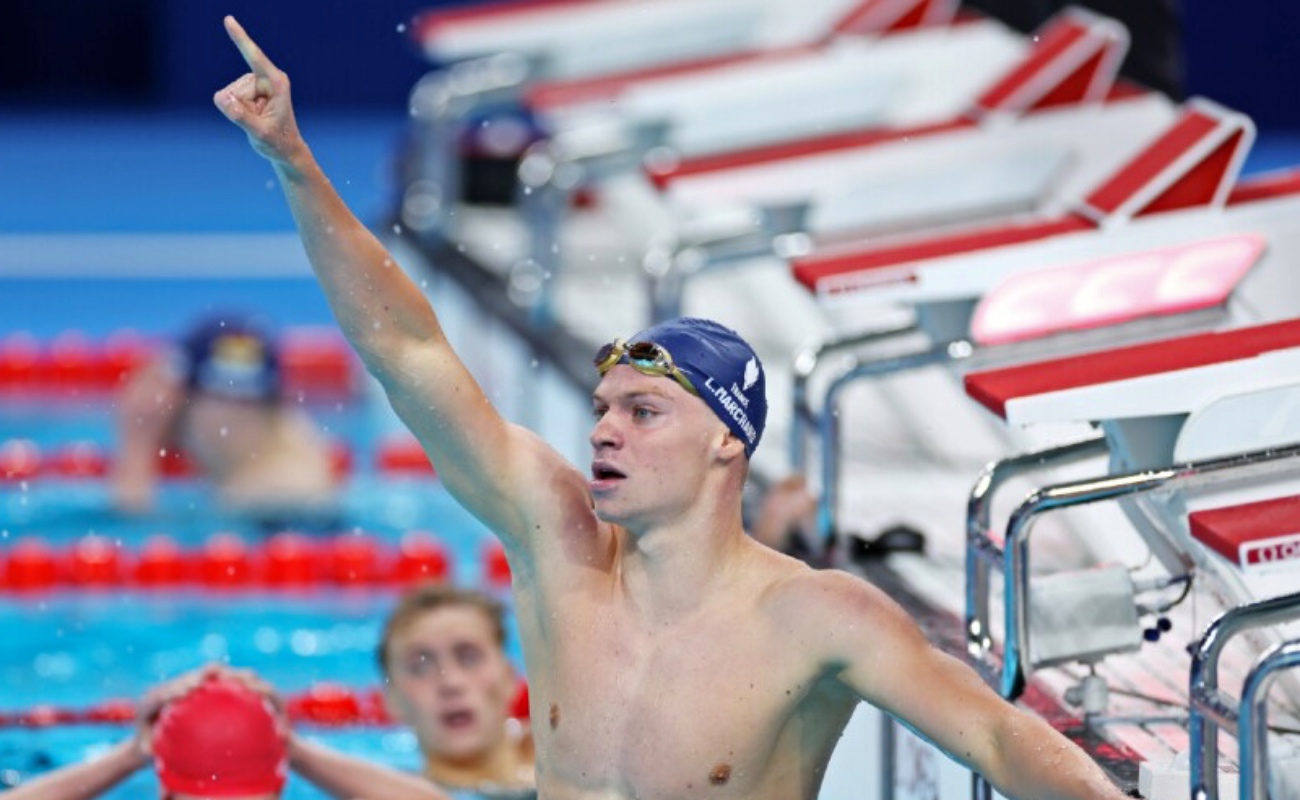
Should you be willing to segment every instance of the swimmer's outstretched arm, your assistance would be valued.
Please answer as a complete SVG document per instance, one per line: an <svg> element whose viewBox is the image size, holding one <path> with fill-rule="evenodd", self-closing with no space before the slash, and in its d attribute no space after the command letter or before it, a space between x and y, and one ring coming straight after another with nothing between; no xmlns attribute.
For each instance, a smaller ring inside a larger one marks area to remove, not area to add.
<svg viewBox="0 0 1300 800"><path fill-rule="evenodd" d="M422 776L398 771L392 768L351 756L293 734L289 739L289 752L291 768L295 772L332 797L345 799L406 800L451 800L449 795Z"/></svg>
<svg viewBox="0 0 1300 800"><path fill-rule="evenodd" d="M817 653L817 668L829 670L861 697L911 725L969 768L985 776L1005 797L1032 800L1120 798L1125 796L1090 757L1039 717L1022 711L995 694L969 666L933 647L909 615L880 590L843 572L825 571L810 574L789 592L787 606L793 636L806 639L806 652Z"/></svg>
<svg viewBox="0 0 1300 800"><path fill-rule="evenodd" d="M446 486L461 503L509 542L524 540L532 531L550 527L548 516L588 503L586 479L539 439L501 419L447 341L430 304L378 241L345 205L314 158L296 125L287 74L278 69L231 16L225 18L225 28L251 71L216 93L213 101L226 117L245 131L254 149L271 162L288 202L316 276L345 335L386 390L391 404L429 453ZM557 503L557 490L569 502Z"/></svg>
<svg viewBox="0 0 1300 800"><path fill-rule="evenodd" d="M136 726L132 736L115 745L102 755L90 760L51 771L4 793L5 800L90 800L110 790L139 770L152 764L150 741L152 725L165 704L186 694L200 683L207 670L197 670L157 685L145 694L137 708Z"/></svg>
<svg viewBox="0 0 1300 800"><path fill-rule="evenodd" d="M118 744L102 755L90 761L68 766L45 774L3 793L4 800L90 800L108 791L137 771L150 763L149 757L136 740L132 739Z"/></svg>

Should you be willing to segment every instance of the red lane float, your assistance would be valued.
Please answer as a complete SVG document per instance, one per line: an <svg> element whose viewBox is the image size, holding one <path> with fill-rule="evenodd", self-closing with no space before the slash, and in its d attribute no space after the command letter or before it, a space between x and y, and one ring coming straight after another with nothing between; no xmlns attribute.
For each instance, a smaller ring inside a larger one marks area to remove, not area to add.
<svg viewBox="0 0 1300 800"><path fill-rule="evenodd" d="M112 468L113 456L100 445L92 441L80 440L57 445L47 455L35 441L27 439L0 440L0 483L32 480L38 478L50 478L68 480L85 480L102 479L108 476ZM200 471L194 461L181 449L170 448L159 451L156 464L159 475L165 479L183 480L197 477ZM355 459L348 444L336 440L330 442L328 455L333 473L341 480L352 474Z"/></svg>
<svg viewBox="0 0 1300 800"><path fill-rule="evenodd" d="M32 480L37 478L80 479L102 479L112 471L113 455L100 445L86 439L57 445L47 455L36 442L29 439L0 440L0 483ZM437 476L435 470L418 442L410 436L394 436L381 441L374 452L374 470L385 477ZM192 479L200 473L197 464L183 451L176 448L160 450L157 459L158 474L167 479ZM340 479L350 476L355 468L356 459L350 446L345 442L334 440L329 443L329 457L333 473Z"/></svg>
<svg viewBox="0 0 1300 800"><path fill-rule="evenodd" d="M435 470L419 442L413 437L405 435L398 435L383 439L376 449L375 462L376 470L385 475L435 475Z"/></svg>
<svg viewBox="0 0 1300 800"><path fill-rule="evenodd" d="M385 544L369 534L353 533L317 538L286 530L253 547L234 533L215 533L199 548L185 550L167 536L155 535L133 550L103 536L91 534L60 548L34 537L23 538L0 551L0 591L25 592L59 588L96 589L124 587L146 589L194 587L225 591L261 589L308 589L320 587L363 587L402 588L421 582L447 580L450 574L450 558L444 544L427 531L411 531L396 545ZM503 557L489 555L484 573L493 584L509 580Z"/></svg>
<svg viewBox="0 0 1300 800"><path fill-rule="evenodd" d="M509 586L511 582L511 572L504 548L499 541L492 540L485 547L484 561L485 567L485 578L488 583L495 586Z"/></svg>
<svg viewBox="0 0 1300 800"><path fill-rule="evenodd" d="M42 341L26 332L12 333L0 339L0 391L80 393L113 391L133 371L154 357L161 347L160 343L129 330L114 332L102 341L94 341L79 331L71 330L60 333L48 341ZM278 342L285 396L293 399L352 396L358 390L360 373L356 359L343 337L334 329L306 326L285 329Z"/></svg>
<svg viewBox="0 0 1300 800"><path fill-rule="evenodd" d="M386 709L382 687L354 688L331 682L319 682L303 691L286 696L284 706L290 722L332 727L389 726L395 723ZM64 708L47 705L37 705L24 710L0 714L0 727L49 727L57 725L88 724L129 724L135 721L137 708L134 701L122 698L112 698L87 708ZM528 721L528 684L521 679L511 706L511 717Z"/></svg>
<svg viewBox="0 0 1300 800"><path fill-rule="evenodd" d="M42 470L42 457L36 443L28 439L11 439L0 443L0 481L26 481L38 476Z"/></svg>

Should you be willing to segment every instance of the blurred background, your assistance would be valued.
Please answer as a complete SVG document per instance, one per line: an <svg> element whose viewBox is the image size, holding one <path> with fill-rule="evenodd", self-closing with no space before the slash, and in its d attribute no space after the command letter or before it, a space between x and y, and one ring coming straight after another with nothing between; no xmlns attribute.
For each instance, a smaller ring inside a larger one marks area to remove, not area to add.
<svg viewBox="0 0 1300 800"><path fill-rule="evenodd" d="M212 94L244 68L219 23L225 13L235 14L292 78L302 125L346 198L365 219L376 219L390 208L391 162L405 128L407 96L416 79L430 68L407 35L413 17L438 4L405 0L280 0L116 0L107 4L66 0L6 0L0 68L0 233L55 231L123 231L286 230L292 226L277 190L251 196L238 188L271 176L210 106ZM1300 4L1285 0L1227 3L1216 0L1090 0L1094 8L1123 18L1134 31L1136 57L1154 54L1161 79L1137 65L1147 83L1171 82L1170 94L1203 94L1251 116L1262 131L1249 170L1294 162L1288 155L1300 136L1300 52L1288 40L1300 26ZM1051 0L975 0L971 3L1027 31L1061 4ZM133 187L131 203L121 203L119 193Z"/></svg>
<svg viewBox="0 0 1300 800"><path fill-rule="evenodd" d="M413 16L422 10L445 4L404 0L282 0L272 3L249 0L117 0L105 4L70 0L7 0L5 6L5 45L0 50L0 100L8 110L51 110L89 107L151 111L205 108L213 91L224 84L240 65L219 24L223 13L239 16L296 80L296 98L301 108L400 114L410 86L426 67L403 32ZM1300 103L1296 103L1300 56L1289 40L1300 26L1300 4L1284 0L1229 3L1218 0L1177 0L1182 25L1186 92L1207 95L1251 115L1264 130L1300 129ZM1042 0L982 0L971 4L996 13L1021 29L1031 27L1053 3ZM1145 5L1163 6L1159 1L1095 0L1090 4L1106 13L1132 14Z"/></svg>

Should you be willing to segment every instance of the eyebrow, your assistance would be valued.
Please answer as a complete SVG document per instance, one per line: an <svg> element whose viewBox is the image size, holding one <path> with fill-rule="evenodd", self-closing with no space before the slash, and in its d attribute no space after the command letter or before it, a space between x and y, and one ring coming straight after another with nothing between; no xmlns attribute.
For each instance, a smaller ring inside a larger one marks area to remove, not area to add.
<svg viewBox="0 0 1300 800"><path fill-rule="evenodd" d="M615 400L627 402L635 402L642 399L651 398L667 400L672 400L668 393L660 390L657 388L640 390L616 395ZM612 402L602 397L598 392L592 394L591 399L593 404L606 403Z"/></svg>

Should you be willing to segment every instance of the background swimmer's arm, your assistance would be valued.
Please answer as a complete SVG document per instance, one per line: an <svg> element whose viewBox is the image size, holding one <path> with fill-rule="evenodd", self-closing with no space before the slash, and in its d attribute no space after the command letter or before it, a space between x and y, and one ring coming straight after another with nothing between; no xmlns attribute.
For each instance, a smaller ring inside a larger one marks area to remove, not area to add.
<svg viewBox="0 0 1300 800"><path fill-rule="evenodd" d="M365 226L348 209L314 159L297 128L292 109L288 77L269 60L232 17L225 18L226 29L251 71L216 93L213 101L230 120L246 132L254 149L271 161L288 202L313 268L343 332L384 387L395 410L424 445L451 494L496 532L519 541L538 528L540 515L555 514L557 481L574 492L569 504L586 501L586 480L541 440L502 420L449 344L428 301Z"/></svg>
<svg viewBox="0 0 1300 800"><path fill-rule="evenodd" d="M118 442L117 455L112 464L110 482L114 503L118 510L131 513L143 512L152 509L157 481L159 452L171 439L185 399L185 391L177 377L171 372L164 358L139 367L116 396L116 411Z"/></svg>
<svg viewBox="0 0 1300 800"><path fill-rule="evenodd" d="M107 791L149 763L149 755L134 738L118 744L101 756L86 762L65 767L45 774L3 793L4 800L89 800Z"/></svg>
<svg viewBox="0 0 1300 800"><path fill-rule="evenodd" d="M933 647L909 615L880 590L845 573L816 572L809 586L797 591L795 603L801 620L822 620L809 643L821 657L820 667L831 669L862 698L906 721L959 761L985 776L1007 797L1040 800L1060 798L1118 798L1125 797L1088 755L1040 718L1005 702L967 665Z"/></svg>
<svg viewBox="0 0 1300 800"><path fill-rule="evenodd" d="M386 800L449 800L449 795L421 776L406 773L344 754L292 734L288 740L291 769L323 791L336 798L382 798Z"/></svg>

